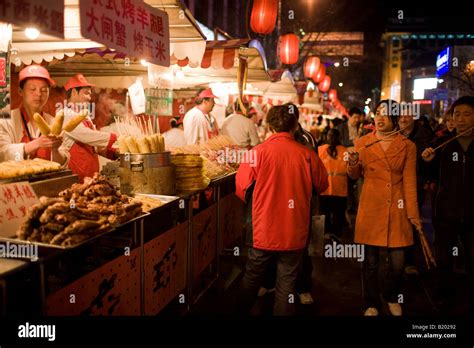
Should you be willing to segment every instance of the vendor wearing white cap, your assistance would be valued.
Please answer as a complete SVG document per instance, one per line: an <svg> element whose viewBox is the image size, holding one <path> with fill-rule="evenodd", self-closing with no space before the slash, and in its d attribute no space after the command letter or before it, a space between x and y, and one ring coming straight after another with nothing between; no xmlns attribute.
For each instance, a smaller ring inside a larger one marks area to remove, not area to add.
<svg viewBox="0 0 474 348"><path fill-rule="evenodd" d="M37 65L32 65L26 67L19 72L19 93L23 100L20 108L12 110L11 114L9 118L0 117L0 162L10 160L18 161L29 158L41 158L47 160L52 160L61 164L65 164L67 160L67 152L59 150L62 140L60 137L42 135L33 118L34 113L39 113L48 124L52 124L53 116L43 112L43 108L47 102L49 95L49 88L56 83L50 77L49 73L44 67Z"/></svg>
<svg viewBox="0 0 474 348"><path fill-rule="evenodd" d="M70 154L69 167L73 173L79 175L79 181L82 183L85 177L92 177L94 173L99 172L99 161L98 154L102 155L110 159L114 159L116 155L116 149L111 147L117 139L116 134L96 130L91 118L88 116L83 122L76 127L73 131L65 133L63 147L68 150ZM65 86L68 99L68 106L65 110L65 124L73 117L84 107L88 107L91 99L91 87L95 85L88 82L82 74L77 74L68 80Z"/></svg>
<svg viewBox="0 0 474 348"><path fill-rule="evenodd" d="M184 127L184 136L188 145L207 142L209 139L218 135L218 127L215 118L210 114L215 104L214 98L219 98L213 94L211 88L208 88L200 93L196 100L195 99L196 106L194 107L185 114L183 123Z"/></svg>

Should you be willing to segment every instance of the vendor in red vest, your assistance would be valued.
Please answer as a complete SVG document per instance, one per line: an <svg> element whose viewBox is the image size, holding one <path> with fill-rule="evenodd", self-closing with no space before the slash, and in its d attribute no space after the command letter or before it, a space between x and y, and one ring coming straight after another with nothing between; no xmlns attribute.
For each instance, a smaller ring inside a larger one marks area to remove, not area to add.
<svg viewBox="0 0 474 348"><path fill-rule="evenodd" d="M63 147L69 150L70 155L69 166L73 173L79 175L79 181L82 183L85 177L92 177L94 173L99 172L99 154L110 159L115 159L116 155L116 150L111 146L117 141L117 135L112 133L97 131L92 121L94 115L89 114L89 116L71 132L65 132ZM65 118L64 122L66 123L80 111L84 108L89 108L93 84L89 83L82 74L77 74L68 80L65 86L68 100L68 107L65 108Z"/></svg>
<svg viewBox="0 0 474 348"><path fill-rule="evenodd" d="M55 84L48 72L44 67L37 65L32 65L26 67L19 72L19 93L22 98L22 103L18 109L12 110L9 118L0 117L0 162L10 160L19 161L25 159L41 158L47 160L52 160L58 163L66 165L67 157L67 152L58 150L62 142L62 138L49 135L42 135L39 129L33 119L33 115L37 113L41 114L47 123L51 124L53 120L53 116L43 112L43 108L48 101L50 87Z"/></svg>

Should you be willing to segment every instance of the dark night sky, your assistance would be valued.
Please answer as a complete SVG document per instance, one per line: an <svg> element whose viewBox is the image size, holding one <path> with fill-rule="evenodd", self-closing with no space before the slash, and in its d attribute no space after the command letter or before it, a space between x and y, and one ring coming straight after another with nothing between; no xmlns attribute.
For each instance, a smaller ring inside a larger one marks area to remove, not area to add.
<svg viewBox="0 0 474 348"><path fill-rule="evenodd" d="M377 0L282 0L281 32L296 32L301 28L306 32L347 31L364 32L364 56L355 64L344 70L331 67L328 72L333 78L332 89L339 82L344 82L344 88L337 87L342 102L349 107L358 104L362 106L364 99L372 96L371 91L374 87L380 87L381 83L383 51L380 45L380 39L383 32L389 31L426 32L474 33L474 11L470 1L460 1L452 0L448 1L392 0L387 1ZM251 8L251 3L247 4L249 0L227 0L228 4L233 7L229 14L229 23L223 23L222 14L224 0L213 0L214 5L213 18L213 25L223 28L231 34L241 38L246 36L246 23L250 17L249 13L247 19L244 12L246 8ZM265 39L249 31L251 38L258 38L264 42L267 58L272 63L272 58L276 53L275 49L277 37L277 30ZM195 17L206 25L207 22L208 6L209 0L196 0ZM293 10L295 14L295 20L290 20L287 15L289 10ZM401 9L404 19L400 22L397 17ZM356 97L353 101L346 100L350 94ZM236 14L237 8L244 13ZM345 91L347 95L344 101Z"/></svg>

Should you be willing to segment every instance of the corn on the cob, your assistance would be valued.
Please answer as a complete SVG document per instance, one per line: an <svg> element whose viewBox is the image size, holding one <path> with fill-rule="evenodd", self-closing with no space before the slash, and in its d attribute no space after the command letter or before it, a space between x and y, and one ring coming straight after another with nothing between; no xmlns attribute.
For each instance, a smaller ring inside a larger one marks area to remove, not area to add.
<svg viewBox="0 0 474 348"><path fill-rule="evenodd" d="M88 114L88 110L84 109L76 115L69 120L63 128L65 131L70 132L74 130L80 123L84 121Z"/></svg>
<svg viewBox="0 0 474 348"><path fill-rule="evenodd" d="M145 138L143 137L138 137L140 138L136 138L136 142L138 146L139 153L149 153L151 152L147 142Z"/></svg>
<svg viewBox="0 0 474 348"><path fill-rule="evenodd" d="M47 136L48 135L51 133L51 130L49 126L41 115L37 113L36 112L33 116L33 119L38 127L42 134Z"/></svg>
<svg viewBox="0 0 474 348"><path fill-rule="evenodd" d="M150 136L146 136L145 138L147 142L151 152L154 153L158 153L159 151L158 145L155 140L153 136L154 135L148 135Z"/></svg>
<svg viewBox="0 0 474 348"><path fill-rule="evenodd" d="M133 136L129 136L127 137L126 137L125 141L127 145L128 149L130 152L131 153L139 153L139 151L138 146Z"/></svg>
<svg viewBox="0 0 474 348"><path fill-rule="evenodd" d="M119 150L121 154L124 154L130 152L130 150L128 148L126 141L126 137L127 136L121 135L118 139Z"/></svg>
<svg viewBox="0 0 474 348"><path fill-rule="evenodd" d="M64 110L60 110L56 115L52 126L51 129L51 133L54 135L59 136L62 130L62 128L64 120Z"/></svg>

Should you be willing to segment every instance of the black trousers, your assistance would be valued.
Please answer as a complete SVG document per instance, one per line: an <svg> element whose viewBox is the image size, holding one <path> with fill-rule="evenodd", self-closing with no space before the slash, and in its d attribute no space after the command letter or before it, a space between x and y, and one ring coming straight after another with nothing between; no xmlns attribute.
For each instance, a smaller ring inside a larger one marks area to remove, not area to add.
<svg viewBox="0 0 474 348"><path fill-rule="evenodd" d="M472 311L474 292L474 224L469 222L443 221L434 221L435 234L434 245L434 249L437 266L437 271L435 283L435 291L439 299L444 300L454 300L456 293L453 265L454 267L455 258L461 257L460 249L455 252L458 245L458 240L460 240L463 249L465 270L467 275L461 286L466 287L467 293L472 295L467 298L471 301L468 303Z"/></svg>
<svg viewBox="0 0 474 348"><path fill-rule="evenodd" d="M321 215L325 215L325 233L329 233L333 234L338 237L342 237L342 230L344 225L345 219L345 213L347 205L347 198L339 196L332 196L320 195L320 209Z"/></svg>
<svg viewBox="0 0 474 348"><path fill-rule="evenodd" d="M313 285L312 279L312 275L313 269L312 260L308 253L308 248L302 249L302 254L301 267L296 280L296 291L298 294L305 293L310 293ZM263 277L261 286L267 289L271 289L275 287L277 275L277 266L276 261L274 258L268 266Z"/></svg>
<svg viewBox="0 0 474 348"><path fill-rule="evenodd" d="M392 303L398 303L398 297L401 293L401 284L404 267L404 248L388 248L366 245L364 245L364 249L365 255L363 263L363 276L364 298L365 308L373 307L380 308L380 293L382 292L385 300ZM381 261L387 260L388 264L386 268L386 273L383 274L382 279L383 286L381 292L379 285L379 276L381 268Z"/></svg>
<svg viewBox="0 0 474 348"><path fill-rule="evenodd" d="M275 304L273 310L273 315L292 315L296 314L296 280L301 264L303 250L293 251L268 251L259 249L249 248L246 268L242 283L237 310L241 314L245 314L249 312L257 296L258 291L262 283L265 272L270 265L276 261L277 274L276 279Z"/></svg>

